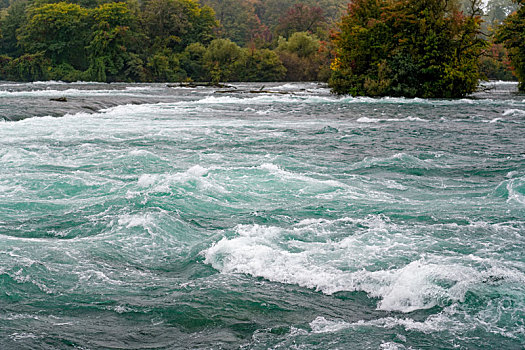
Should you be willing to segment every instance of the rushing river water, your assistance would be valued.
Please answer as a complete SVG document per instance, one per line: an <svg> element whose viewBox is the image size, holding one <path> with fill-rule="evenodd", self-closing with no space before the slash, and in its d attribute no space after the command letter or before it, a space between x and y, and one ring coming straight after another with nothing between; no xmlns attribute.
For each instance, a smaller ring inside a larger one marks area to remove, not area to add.
<svg viewBox="0 0 525 350"><path fill-rule="evenodd" d="M166 85L72 84L54 82L26 84L2 83L0 89L0 181L0 349L106 349L110 348L199 349L524 349L525 340L525 96L516 93L516 84L491 84L492 89L461 100L337 97L319 84L237 84L227 89L170 87ZM64 97L67 102L49 100Z"/></svg>

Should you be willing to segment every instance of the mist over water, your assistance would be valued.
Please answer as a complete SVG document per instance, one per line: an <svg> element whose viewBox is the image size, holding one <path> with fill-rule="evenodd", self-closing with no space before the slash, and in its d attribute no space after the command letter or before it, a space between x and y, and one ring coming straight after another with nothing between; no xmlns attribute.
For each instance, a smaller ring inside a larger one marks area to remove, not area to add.
<svg viewBox="0 0 525 350"><path fill-rule="evenodd" d="M263 85L238 83L226 93L213 88L180 88L159 84L103 84L50 82L24 84L0 83L0 217L0 349L124 348L275 349L357 349L486 348L523 349L525 343L525 96L516 93L516 84L490 83L492 89L461 100L338 97L321 84L265 84L265 89L276 93L250 93ZM68 102L50 101L63 96Z"/></svg>

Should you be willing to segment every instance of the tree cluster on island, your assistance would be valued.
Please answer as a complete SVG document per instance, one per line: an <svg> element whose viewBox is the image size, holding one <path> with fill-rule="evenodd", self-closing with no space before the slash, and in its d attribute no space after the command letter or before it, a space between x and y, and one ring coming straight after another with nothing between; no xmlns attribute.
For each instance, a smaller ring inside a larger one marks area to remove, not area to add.
<svg viewBox="0 0 525 350"><path fill-rule="evenodd" d="M484 11L479 0L352 0L348 5L346 0L200 0L91 0L3 0L0 21L0 79L23 81L46 80L115 82L248 81L328 81L334 92L355 95L384 96L460 97L475 91L481 78L519 79L523 89L525 76L524 19L523 0L490 0Z"/></svg>

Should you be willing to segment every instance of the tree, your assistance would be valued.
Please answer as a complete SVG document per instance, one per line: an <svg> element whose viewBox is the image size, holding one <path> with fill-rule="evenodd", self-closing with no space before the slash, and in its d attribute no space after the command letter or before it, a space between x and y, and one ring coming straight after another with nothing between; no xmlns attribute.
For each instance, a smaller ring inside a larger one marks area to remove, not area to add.
<svg viewBox="0 0 525 350"><path fill-rule="evenodd" d="M203 58L205 64L210 74L212 82L217 83L223 81L230 81L237 80L236 77L237 69L241 63L244 53L238 45L227 39L215 39L209 45Z"/></svg>
<svg viewBox="0 0 525 350"><path fill-rule="evenodd" d="M327 64L324 52L320 50L322 44L316 36L305 32L296 32L287 40L281 37L278 44L276 51L287 70L285 80L290 81L313 81L320 80L319 73L323 65Z"/></svg>
<svg viewBox="0 0 525 350"><path fill-rule="evenodd" d="M55 64L68 63L78 69L86 69L86 55L85 48L88 31L87 19L88 11L78 5L64 2L45 4L42 6L28 9L28 23L20 30L19 41L25 52L33 54L41 52Z"/></svg>
<svg viewBox="0 0 525 350"><path fill-rule="evenodd" d="M205 44L209 43L213 37L213 30L217 24L213 10L207 6L200 6L198 2L193 0L149 0L146 4L143 14L143 19L147 35L153 43L152 47L156 50L167 48L176 52L182 52L186 46L192 43L199 42Z"/></svg>
<svg viewBox="0 0 525 350"><path fill-rule="evenodd" d="M88 75L90 79L103 82L110 81L126 80L125 71L130 68L129 62L136 62L136 57L131 55L133 47L138 46L138 35L133 29L136 25L136 17L130 10L127 4L122 2L104 3L92 10L91 15L93 24L91 38L87 47L90 64Z"/></svg>
<svg viewBox="0 0 525 350"><path fill-rule="evenodd" d="M162 82L163 81L180 81L185 76L185 72L181 68L178 56L169 50L166 49L162 51L158 51L152 56L148 60L147 67L151 73L151 80Z"/></svg>
<svg viewBox="0 0 525 350"><path fill-rule="evenodd" d="M480 70L485 79L500 80L516 80L508 55L507 49L500 43L496 42L495 34L499 26L503 24L508 15L514 12L518 9L518 4L510 0L489 0L485 8L484 21L482 24L482 32L486 34L489 45L480 58Z"/></svg>
<svg viewBox="0 0 525 350"><path fill-rule="evenodd" d="M518 87L520 91L525 91L525 5L525 0L518 0L519 7L517 11L508 16L502 25L498 28L496 36L498 42L503 43L508 52L509 57L515 73L520 83Z"/></svg>
<svg viewBox="0 0 525 350"><path fill-rule="evenodd" d="M516 80L510 62L507 51L502 44L498 44L491 42L489 47L480 58L480 71L486 79L493 80L511 81Z"/></svg>
<svg viewBox="0 0 525 350"><path fill-rule="evenodd" d="M295 53L299 57L305 58L314 55L318 50L320 46L320 42L315 35L312 35L306 32L295 32L288 40L280 39L278 47L278 51L286 51Z"/></svg>
<svg viewBox="0 0 525 350"><path fill-rule="evenodd" d="M2 35L0 39L0 49L2 53L15 57L22 55L22 48L18 44L17 33L27 22L26 9L28 5L28 0L14 0L2 17L1 22L1 31Z"/></svg>
<svg viewBox="0 0 525 350"><path fill-rule="evenodd" d="M321 8L317 6L310 6L300 3L298 3L289 8L287 12L279 19L279 23L276 29L276 33L287 38L296 32L305 32L319 34L323 33L327 25L325 17Z"/></svg>
<svg viewBox="0 0 525 350"><path fill-rule="evenodd" d="M206 4L214 9L219 25L217 32L219 38L227 38L239 45L244 46L251 41L262 31L266 29L255 12L255 7L250 1L240 0L205 0Z"/></svg>
<svg viewBox="0 0 525 350"><path fill-rule="evenodd" d="M329 23L340 19L343 14L347 4L348 4L348 0L272 0L251 0L253 1L247 0L254 4L255 12L263 24L273 31L279 24L281 17L297 4L301 4L310 8L322 8L324 16Z"/></svg>
<svg viewBox="0 0 525 350"><path fill-rule="evenodd" d="M286 73L286 69L276 53L268 49L244 49L244 58L240 75L240 79L243 81L265 82L274 81L279 81L283 79Z"/></svg>
<svg viewBox="0 0 525 350"><path fill-rule="evenodd" d="M189 79L196 81L204 81L208 79L208 73L205 66L204 57L206 53L206 47L200 43L193 43L188 45L184 51L180 56L180 61L181 67L184 71Z"/></svg>
<svg viewBox="0 0 525 350"><path fill-rule="evenodd" d="M42 52L34 54L25 54L9 62L9 63L6 69L8 79L19 81L30 81L45 80L49 78L49 74L48 74L51 63Z"/></svg>
<svg viewBox="0 0 525 350"><path fill-rule="evenodd" d="M478 59L486 43L479 35L481 9L478 0L472 0L470 15L458 10L458 4L447 0L355 0L349 4L348 13L342 20L339 31L335 36L336 56L332 63L333 73L330 82L333 92L345 94L379 96L389 95L415 97L461 97L476 90L479 82Z"/></svg>

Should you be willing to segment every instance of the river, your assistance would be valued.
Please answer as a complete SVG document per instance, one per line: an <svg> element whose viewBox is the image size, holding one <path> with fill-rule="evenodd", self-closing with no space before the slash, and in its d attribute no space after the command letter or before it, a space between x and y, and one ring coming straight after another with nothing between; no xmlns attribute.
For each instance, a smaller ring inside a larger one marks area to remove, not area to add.
<svg viewBox="0 0 525 350"><path fill-rule="evenodd" d="M310 83L233 84L227 88L169 86L165 84L23 83L0 83L0 191L0 349L189 349L524 349L525 340L525 96L518 94L516 84L500 82L485 84L487 90L459 100L351 97L331 95L325 85Z"/></svg>

